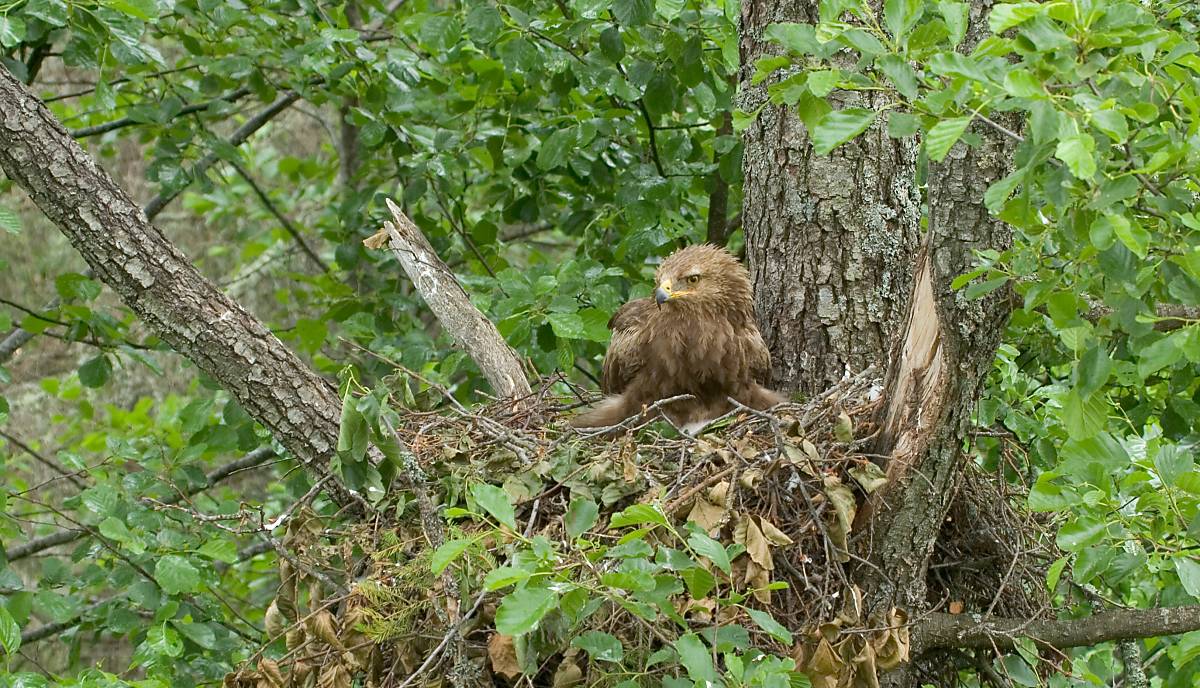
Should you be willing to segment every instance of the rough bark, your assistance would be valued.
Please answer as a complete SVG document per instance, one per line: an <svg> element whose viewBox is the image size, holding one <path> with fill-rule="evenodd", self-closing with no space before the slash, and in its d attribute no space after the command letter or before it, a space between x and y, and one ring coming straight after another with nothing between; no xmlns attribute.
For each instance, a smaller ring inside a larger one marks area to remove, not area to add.
<svg viewBox="0 0 1200 688"><path fill-rule="evenodd" d="M974 267L974 251L985 249L1005 250L1011 242L1011 229L990 215L982 201L987 188L1010 171L1014 142L978 121L971 127L982 143L974 149L959 141L942 163L929 163L928 208L929 227L906 320L887 375L876 452L888 456L889 487L878 493L874 506L872 560L884 570L896 572L879 598L916 610L925 606L925 577L928 560L960 479L963 442L971 414L1005 328L1011 305L1004 289L974 302L950 287L953 279ZM982 35L988 3L976 2L971 5L971 25L966 50Z"/></svg>
<svg viewBox="0 0 1200 688"><path fill-rule="evenodd" d="M417 226L389 199L387 204L395 222L385 224L393 253L442 326L473 359L498 396L511 399L526 397L532 392L519 357L506 342L493 323L480 312L450 270L433 249Z"/></svg>
<svg viewBox="0 0 1200 688"><path fill-rule="evenodd" d="M773 355L773 385L818 394L843 377L847 369L855 372L884 360L905 314L919 234L919 200L914 181L916 144L888 138L882 120L857 139L825 156L814 155L806 128L792 110L768 104L745 133L743 224L748 265L754 281L756 306L762 332ZM766 84L750 85L756 59L775 50L761 40L763 29L775 22L816 22L817 0L750 0L742 4L740 109L750 112L767 102ZM837 105L876 108L886 102L881 94L834 93Z"/></svg>
<svg viewBox="0 0 1200 688"><path fill-rule="evenodd" d="M1078 619L1045 621L1025 619L982 619L977 615L932 613L917 626L915 636L920 644L913 647L919 651L943 648L1012 649L1018 639L1029 638L1042 645L1061 649L1094 645L1115 640L1156 637L1190 632L1200 627L1200 606L1148 609L1128 609L1109 611Z"/></svg>
<svg viewBox="0 0 1200 688"><path fill-rule="evenodd" d="M0 70L0 166L59 228L89 264L95 276L109 286L157 335L221 384L296 457L320 475L327 473L327 462L335 453L340 405L335 389L307 367L255 318L209 283L173 245L153 226L123 190L83 151L38 99L29 93L7 70ZM350 499L342 488L333 488L340 502Z"/></svg>

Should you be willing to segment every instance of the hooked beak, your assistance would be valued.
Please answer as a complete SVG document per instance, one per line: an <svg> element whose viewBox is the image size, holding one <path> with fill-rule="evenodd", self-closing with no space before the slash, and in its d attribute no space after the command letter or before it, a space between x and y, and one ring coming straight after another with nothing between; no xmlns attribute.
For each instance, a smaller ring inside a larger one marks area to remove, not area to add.
<svg viewBox="0 0 1200 688"><path fill-rule="evenodd" d="M656 289L654 293L657 306L659 307L673 296L671 280L664 280Z"/></svg>

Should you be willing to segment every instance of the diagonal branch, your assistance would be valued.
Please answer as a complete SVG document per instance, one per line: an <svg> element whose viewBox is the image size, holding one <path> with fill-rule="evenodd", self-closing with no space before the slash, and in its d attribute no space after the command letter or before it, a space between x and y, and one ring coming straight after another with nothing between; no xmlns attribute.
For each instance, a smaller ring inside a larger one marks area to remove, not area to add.
<svg viewBox="0 0 1200 688"><path fill-rule="evenodd" d="M415 286L444 327L474 360L498 396L514 399L528 396L531 392L520 359L489 320L479 311L447 266L437 255L417 226L390 200L390 199L386 202L395 222L384 223L392 251ZM379 247L374 236L363 242L372 247Z"/></svg>

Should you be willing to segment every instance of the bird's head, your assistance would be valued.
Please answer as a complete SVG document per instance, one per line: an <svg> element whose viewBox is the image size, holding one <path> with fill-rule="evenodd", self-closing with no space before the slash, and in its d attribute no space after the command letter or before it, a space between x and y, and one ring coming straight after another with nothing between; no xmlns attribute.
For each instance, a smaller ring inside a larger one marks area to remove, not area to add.
<svg viewBox="0 0 1200 688"><path fill-rule="evenodd" d="M659 307L685 307L689 310L722 310L745 307L752 301L749 274L739 261L724 248L706 244L688 246L675 252L661 264L656 274L655 300Z"/></svg>

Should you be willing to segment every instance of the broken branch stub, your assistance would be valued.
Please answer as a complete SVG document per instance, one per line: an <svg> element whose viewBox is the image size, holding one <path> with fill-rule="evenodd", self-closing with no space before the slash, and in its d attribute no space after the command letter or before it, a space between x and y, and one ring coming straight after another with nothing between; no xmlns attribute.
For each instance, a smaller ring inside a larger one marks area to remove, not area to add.
<svg viewBox="0 0 1200 688"><path fill-rule="evenodd" d="M437 255L421 231L389 198L386 202L394 221L384 223L384 230L390 239L390 247L417 290L441 324L473 359L498 396L511 399L524 398L532 393L519 357L503 338L493 323L476 308L449 268ZM363 242L369 247L379 247L372 237Z"/></svg>

